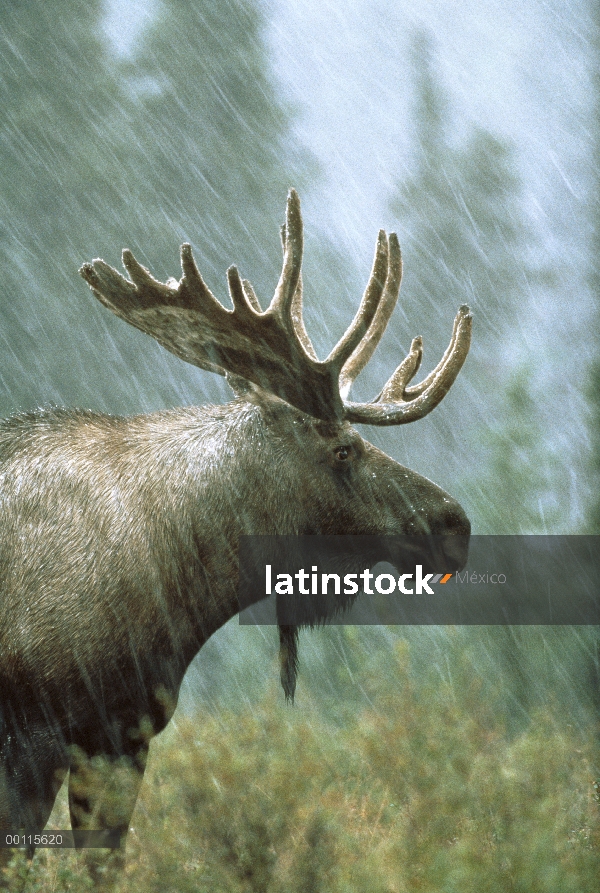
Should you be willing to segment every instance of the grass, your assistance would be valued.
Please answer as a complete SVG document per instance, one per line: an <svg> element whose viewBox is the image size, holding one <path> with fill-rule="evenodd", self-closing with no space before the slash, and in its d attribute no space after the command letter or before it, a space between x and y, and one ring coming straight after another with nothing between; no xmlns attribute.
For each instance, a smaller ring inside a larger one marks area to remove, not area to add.
<svg viewBox="0 0 600 893"><path fill-rule="evenodd" d="M371 705L345 714L344 722L332 723L318 698L305 697L295 710L283 705L275 687L269 687L258 705L177 719L152 744L150 761L127 843L127 867L115 890L150 893L350 893L584 893L597 891L600 874L600 808L594 789L596 752L590 730L568 724L568 714L549 703L535 712L521 733L508 735L502 713L476 675L457 656L453 686L417 671L407 642L398 641L382 666L365 667L361 681ZM87 870L73 851L40 850L30 866L19 852L6 873L13 887L27 893L92 890ZM49 827L69 827L63 791Z"/></svg>

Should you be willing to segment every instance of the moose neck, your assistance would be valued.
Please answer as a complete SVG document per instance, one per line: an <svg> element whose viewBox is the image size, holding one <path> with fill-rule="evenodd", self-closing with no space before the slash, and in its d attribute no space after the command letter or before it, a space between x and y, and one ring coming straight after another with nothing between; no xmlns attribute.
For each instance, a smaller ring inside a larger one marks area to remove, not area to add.
<svg viewBox="0 0 600 893"><path fill-rule="evenodd" d="M269 483L268 440L265 423L258 407L241 399L225 405L163 412L128 420L128 436L135 440L137 464L131 468L132 490L143 493L153 531L153 540L163 554L155 556L169 572L163 585L170 596L188 616L186 642L180 646L193 657L201 644L238 612L238 547L240 534L272 533L274 513L269 511L269 493L277 490L275 481ZM147 461L139 462L141 445L147 453Z"/></svg>

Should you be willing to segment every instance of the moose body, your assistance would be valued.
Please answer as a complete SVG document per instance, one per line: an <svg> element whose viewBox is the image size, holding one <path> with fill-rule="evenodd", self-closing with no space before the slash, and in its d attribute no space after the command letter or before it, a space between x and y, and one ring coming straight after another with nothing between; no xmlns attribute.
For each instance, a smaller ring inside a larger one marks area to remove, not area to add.
<svg viewBox="0 0 600 893"><path fill-rule="evenodd" d="M156 282L129 254L124 255L134 285L99 260L81 270L97 297L113 310L187 360L229 377L238 397L224 406L179 409L129 418L58 409L14 416L0 424L0 828L40 830L46 824L60 786L70 768L69 800L73 828L115 828L126 834L144 771L149 742L170 720L186 669L205 641L238 612L238 542L243 534L458 534L462 544L468 539L469 523L460 505L436 485L402 466L362 439L350 423L395 424L421 417L440 401L455 378L468 349L471 317L461 309L448 352L422 386L407 388L420 362L420 339L372 405L345 403L344 394L369 357L387 322L399 288L399 252L380 235L373 273L357 318L329 359L319 364L301 322L301 220L297 196L291 192L284 234L284 270L272 306L263 314L249 285L229 270L234 313L221 309L237 327L239 342L226 342L219 316L187 250L183 248L184 279L178 284ZM132 768L137 782L122 792L117 806L104 802L101 785L89 783L89 771L97 757ZM293 694L294 634L281 629L286 694ZM262 343L247 334L257 317L269 330ZM450 567L465 563L466 544L450 555ZM300 372L313 380L303 390L297 378ZM201 337L194 312L205 316ZM195 276L195 298L184 291Z"/></svg>

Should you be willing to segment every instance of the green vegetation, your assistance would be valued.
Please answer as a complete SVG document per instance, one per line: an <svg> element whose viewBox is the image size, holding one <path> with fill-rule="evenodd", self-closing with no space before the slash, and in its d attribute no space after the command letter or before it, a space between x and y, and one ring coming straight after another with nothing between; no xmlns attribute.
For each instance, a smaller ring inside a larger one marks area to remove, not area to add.
<svg viewBox="0 0 600 893"><path fill-rule="evenodd" d="M565 712L548 706L534 714L527 729L512 738L506 733L499 701L456 648L451 654L456 684L440 682L405 642L397 642L392 651L365 664L355 683L367 692L369 703L341 725L332 722L318 699L304 696L296 710L285 706L274 685L263 692L256 706L178 719L152 745L149 769L134 816L127 851L127 873L117 885L117 891L265 893L310 891L384 893L423 891L555 893L596 891L600 860L600 806L594 797L595 754L590 735L565 721ZM88 874L73 852L39 851L26 877L24 893L91 890ZM63 801L51 820L51 827L67 827L66 806ZM24 855L15 856L10 871L15 880L27 870Z"/></svg>

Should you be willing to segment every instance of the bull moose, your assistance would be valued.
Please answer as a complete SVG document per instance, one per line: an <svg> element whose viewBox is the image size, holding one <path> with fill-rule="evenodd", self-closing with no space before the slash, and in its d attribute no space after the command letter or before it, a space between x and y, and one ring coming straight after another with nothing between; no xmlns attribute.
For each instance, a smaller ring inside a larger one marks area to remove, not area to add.
<svg viewBox="0 0 600 893"><path fill-rule="evenodd" d="M68 770L72 829L116 828L126 835L145 767L149 742L169 722L186 669L207 639L238 612L238 540L244 534L456 534L466 543L471 525L460 505L429 480L405 468L361 438L351 423L387 426L414 422L429 413L446 395L463 364L470 345L471 317L467 306L459 308L449 346L439 364L420 384L410 386L422 359L422 341L418 337L381 392L370 404L347 401L350 386L373 354L398 298L403 263L396 235L380 231L369 282L354 320L324 362L318 359L303 324L301 266L303 239L300 200L292 189L282 230L283 268L269 308L263 312L251 286L233 266L226 272L233 309L225 309L204 284L188 243L181 247L182 280L157 281L126 249L121 256L130 280L99 259L79 270L101 304L187 362L226 377L236 396L226 405L183 408L124 418L87 411L48 409L12 416L0 424L0 828L43 829ZM118 809L105 807L101 786L85 782L99 754L109 767L129 763L136 781L121 793ZM285 694L293 694L296 665L296 628L279 628ZM452 557L455 567L465 562L462 554Z"/></svg>

